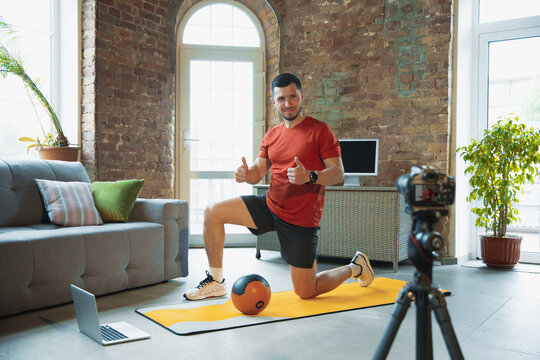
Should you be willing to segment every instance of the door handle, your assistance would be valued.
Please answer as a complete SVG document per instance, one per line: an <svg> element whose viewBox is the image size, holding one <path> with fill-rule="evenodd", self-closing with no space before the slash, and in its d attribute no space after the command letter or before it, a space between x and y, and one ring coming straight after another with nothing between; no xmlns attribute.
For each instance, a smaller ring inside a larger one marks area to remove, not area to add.
<svg viewBox="0 0 540 360"><path fill-rule="evenodd" d="M188 130L184 130L183 135L183 140L186 141L200 141L200 139L191 138L187 137L189 136L188 134Z"/></svg>
<svg viewBox="0 0 540 360"><path fill-rule="evenodd" d="M196 142L200 141L200 139L190 138L187 130L184 130L183 133L183 151L185 152L187 151L186 142Z"/></svg>

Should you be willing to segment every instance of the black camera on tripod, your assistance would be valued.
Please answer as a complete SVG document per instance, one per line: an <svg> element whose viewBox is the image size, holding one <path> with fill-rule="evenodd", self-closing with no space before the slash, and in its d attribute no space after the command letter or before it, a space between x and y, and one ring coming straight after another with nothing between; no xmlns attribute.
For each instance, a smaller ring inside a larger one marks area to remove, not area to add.
<svg viewBox="0 0 540 360"><path fill-rule="evenodd" d="M453 328L443 295L438 286L433 286L432 277L433 259L437 257L444 247L444 240L441 234L435 231L433 227L440 217L448 215L448 205L453 204L455 195L455 179L430 167L420 167L414 166L409 173L399 177L397 183L398 190L404 196L406 205L405 211L411 215L413 220L411 232L408 241L407 255L416 269L413 282L409 282L400 292L392 312L392 316L374 356L374 360L381 360L386 359L399 327L412 301L416 303L417 310L416 319L416 358L422 360L433 360L433 349L431 329L431 310L435 313L438 322L451 359L463 360L463 355Z"/></svg>
<svg viewBox="0 0 540 360"><path fill-rule="evenodd" d="M413 216L412 244L410 241L408 248L408 255L416 267L423 272L429 272L426 267L431 266L431 259L437 257L444 247L444 240L440 233L433 231L433 226L441 216L448 215L448 205L453 204L455 195L455 179L428 166L413 166L409 174L404 174L397 179L397 189L404 196L406 205L405 211ZM424 261L429 258L429 262Z"/></svg>
<svg viewBox="0 0 540 360"><path fill-rule="evenodd" d="M448 215L447 206L454 203L455 191L455 181L453 177L450 177L443 173L437 172L434 168L425 166L420 167L412 166L410 174L405 174L399 177L397 183L397 189L404 196L406 204L406 211L410 214L414 214L421 211L438 212L442 215Z"/></svg>

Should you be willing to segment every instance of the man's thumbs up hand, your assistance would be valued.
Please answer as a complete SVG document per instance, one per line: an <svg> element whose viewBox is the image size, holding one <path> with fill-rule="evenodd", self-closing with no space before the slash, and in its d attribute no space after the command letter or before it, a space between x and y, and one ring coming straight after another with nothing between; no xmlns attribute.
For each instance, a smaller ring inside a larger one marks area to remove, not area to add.
<svg viewBox="0 0 540 360"><path fill-rule="evenodd" d="M235 174L235 178L238 183L242 183L246 181L247 173L249 170L245 157L242 157L242 164L237 170Z"/></svg>
<svg viewBox="0 0 540 360"><path fill-rule="evenodd" d="M309 174L308 172L300 161L297 156L295 156L294 161L297 166L296 167L288 168L287 171L287 175L290 183L297 185L301 185L307 183L309 180Z"/></svg>

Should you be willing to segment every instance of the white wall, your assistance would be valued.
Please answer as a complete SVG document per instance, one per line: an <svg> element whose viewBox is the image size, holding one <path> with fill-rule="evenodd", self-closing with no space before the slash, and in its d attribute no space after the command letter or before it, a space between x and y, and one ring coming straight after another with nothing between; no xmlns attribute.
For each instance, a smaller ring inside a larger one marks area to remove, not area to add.
<svg viewBox="0 0 540 360"><path fill-rule="evenodd" d="M455 83L456 88L455 99L456 135L456 146L460 147L468 144L472 138L477 137L476 100L477 96L476 83L477 72L474 70L477 62L475 47L477 46L473 34L474 19L476 15L476 8L471 0L459 0L457 8L457 20L456 24L457 34L456 74ZM461 262L476 256L476 231L474 225L474 219L470 211L471 206L465 199L469 191L468 181L464 174L465 164L461 157L456 154L456 189L455 212L455 257Z"/></svg>
<svg viewBox="0 0 540 360"><path fill-rule="evenodd" d="M80 31L79 22L80 4L80 0L75 1L71 0L57 0L53 2L53 23L56 28L54 33L59 35L58 41L53 46L53 50L59 60L53 70L53 76L56 81L52 81L53 86L58 86L58 88L53 90L54 97L52 101L61 123L65 134L71 144L79 144L80 112L79 107L80 69L79 62L80 52L79 37Z"/></svg>

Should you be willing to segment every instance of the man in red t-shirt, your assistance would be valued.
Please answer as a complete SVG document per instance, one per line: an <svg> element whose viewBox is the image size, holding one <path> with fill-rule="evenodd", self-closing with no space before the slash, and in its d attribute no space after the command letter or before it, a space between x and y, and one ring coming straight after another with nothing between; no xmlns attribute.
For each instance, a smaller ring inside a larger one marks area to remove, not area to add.
<svg viewBox="0 0 540 360"><path fill-rule="evenodd" d="M222 268L223 250L225 239L224 224L246 225L255 235L276 230L280 242L282 258L289 264L293 286L296 293L301 299L309 299L332 290L351 277L359 280L361 286L368 286L373 280L374 274L367 256L358 251L348 265L317 273L317 250L319 225L324 203L324 190L326 186L342 182L344 173L339 142L327 124L303 114L302 105L304 96L299 78L287 72L276 77L271 83L272 101L284 123L269 129L262 142L259 155L250 168L244 158L236 173L236 181L240 183L246 182L253 185L261 181L268 171L272 168L270 189L265 196L250 195L225 200L208 207L205 212L203 237L209 265L206 278L197 287L186 292L183 296L189 300L198 300L227 294Z"/></svg>

